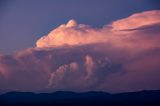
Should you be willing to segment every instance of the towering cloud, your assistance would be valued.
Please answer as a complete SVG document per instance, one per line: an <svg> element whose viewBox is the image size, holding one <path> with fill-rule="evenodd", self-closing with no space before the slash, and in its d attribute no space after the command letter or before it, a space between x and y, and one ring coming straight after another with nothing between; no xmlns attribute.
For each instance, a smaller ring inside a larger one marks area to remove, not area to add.
<svg viewBox="0 0 160 106"><path fill-rule="evenodd" d="M75 20L71 19L67 24L63 24L61 25L57 28L52 31L46 36L44 36L41 38L36 42L36 46L41 48L48 47L70 45L79 45L95 43L100 42L105 42L107 40L103 33L103 30L101 29L95 29L90 27L90 26L82 24L78 24ZM106 34L108 32L105 32L105 36Z"/></svg>
<svg viewBox="0 0 160 106"><path fill-rule="evenodd" d="M160 60L160 11L156 10L155 11L151 11L134 14L127 18L116 21L102 28L93 28L87 25L82 24L78 24L74 19L70 20L67 24L63 24L38 40L35 48L30 48L23 51L20 51L12 55L0 55L0 86L2 90L8 89L13 90L26 91L45 92L61 90L84 91L95 90L99 90L111 92L122 92L139 90L152 89L160 89L160 64L159 66Z"/></svg>

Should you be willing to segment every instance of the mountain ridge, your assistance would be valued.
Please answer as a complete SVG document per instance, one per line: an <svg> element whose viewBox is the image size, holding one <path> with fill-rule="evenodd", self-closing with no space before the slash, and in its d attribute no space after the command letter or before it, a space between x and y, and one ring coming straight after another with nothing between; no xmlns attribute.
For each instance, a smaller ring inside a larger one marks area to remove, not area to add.
<svg viewBox="0 0 160 106"><path fill-rule="evenodd" d="M152 90L148 91L143 91L133 92L119 93L113 94L105 92L98 91L80 92L63 91L59 91L51 93L41 93L23 92L18 92L16 91L10 92L0 95L0 104L3 105L26 105L95 105L93 106L98 105L121 105L125 106L130 105L139 105L152 106L152 105L156 106L160 105L160 90Z"/></svg>

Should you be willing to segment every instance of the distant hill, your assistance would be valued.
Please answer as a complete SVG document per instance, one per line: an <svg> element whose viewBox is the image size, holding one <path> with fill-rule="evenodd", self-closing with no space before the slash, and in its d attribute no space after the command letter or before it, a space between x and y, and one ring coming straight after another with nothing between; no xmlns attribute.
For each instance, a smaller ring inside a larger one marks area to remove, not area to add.
<svg viewBox="0 0 160 106"><path fill-rule="evenodd" d="M96 106L94 105L101 106L114 106L112 105L119 106L144 106L160 106L160 90L155 90L157 91L147 91L133 92L127 93L111 94L103 92L88 92L82 93L66 92L60 91L52 93L39 93L39 94L28 92L11 92L4 94L0 95L0 106L8 105L12 106L17 105L45 105L43 106L50 105L62 105L69 106L67 105L81 106L85 106L83 105L90 106Z"/></svg>

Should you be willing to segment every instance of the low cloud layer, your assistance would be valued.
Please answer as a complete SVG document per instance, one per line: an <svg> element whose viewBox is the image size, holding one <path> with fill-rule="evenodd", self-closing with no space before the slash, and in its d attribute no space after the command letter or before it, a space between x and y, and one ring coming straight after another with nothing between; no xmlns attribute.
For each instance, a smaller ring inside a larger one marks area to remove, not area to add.
<svg viewBox="0 0 160 106"><path fill-rule="evenodd" d="M160 11L156 10L155 11L151 11L134 14L127 18L118 20L112 23L101 28L93 28L88 25L78 24L74 19L70 20L67 24L63 24L38 40L35 48L30 48L23 51L20 51L12 55L0 55L0 90L12 90L25 91L44 92L48 92L60 90L69 91L83 91L98 90L110 92L122 92L142 90L160 89L160 43Z"/></svg>

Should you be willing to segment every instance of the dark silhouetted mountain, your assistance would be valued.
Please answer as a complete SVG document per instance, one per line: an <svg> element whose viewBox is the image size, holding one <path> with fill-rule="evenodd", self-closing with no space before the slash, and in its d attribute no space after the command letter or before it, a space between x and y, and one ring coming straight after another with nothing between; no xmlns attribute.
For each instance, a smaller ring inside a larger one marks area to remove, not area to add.
<svg viewBox="0 0 160 106"><path fill-rule="evenodd" d="M131 92L127 93L111 94L103 92L88 92L82 93L66 92L60 91L52 93L39 93L39 94L28 92L11 92L1 95L0 96L0 106L7 105L13 106L14 105L45 105L43 106L50 105L64 105L68 106L69 105L82 106L86 105L87 106L96 106L94 105L101 106L114 106L112 105L119 106L141 106L145 105L146 106L160 106L160 90L156 90L154 91L149 91Z"/></svg>

